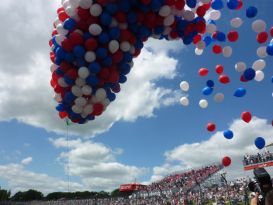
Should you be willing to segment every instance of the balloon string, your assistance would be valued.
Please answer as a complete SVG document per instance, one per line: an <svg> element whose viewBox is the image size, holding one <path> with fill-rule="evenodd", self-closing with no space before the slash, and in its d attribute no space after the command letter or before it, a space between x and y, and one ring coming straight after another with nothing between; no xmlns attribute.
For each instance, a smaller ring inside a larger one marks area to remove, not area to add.
<svg viewBox="0 0 273 205"><path fill-rule="evenodd" d="M70 191L70 166L69 162L70 164L69 155L69 150L70 152L69 144L69 140L68 129L68 125L66 122L66 132L67 148L67 155L68 153L67 158L67 178L68 182L67 187L69 193Z"/></svg>

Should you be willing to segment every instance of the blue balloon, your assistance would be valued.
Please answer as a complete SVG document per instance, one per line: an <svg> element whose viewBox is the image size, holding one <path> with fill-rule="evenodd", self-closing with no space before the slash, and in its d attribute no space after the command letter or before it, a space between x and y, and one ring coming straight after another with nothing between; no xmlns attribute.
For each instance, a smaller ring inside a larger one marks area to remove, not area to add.
<svg viewBox="0 0 273 205"><path fill-rule="evenodd" d="M252 18L256 16L258 11L256 7L252 6L248 7L250 8L247 8L246 12L246 16L249 18Z"/></svg>
<svg viewBox="0 0 273 205"><path fill-rule="evenodd" d="M60 112L66 111L65 110L64 105L63 104L59 104L56 106L56 110Z"/></svg>
<svg viewBox="0 0 273 205"><path fill-rule="evenodd" d="M232 139L233 137L233 132L230 130L226 130L226 132L225 130L223 134L226 139Z"/></svg>
<svg viewBox="0 0 273 205"><path fill-rule="evenodd" d="M127 64L123 64L121 67L121 74L126 75L130 73L131 69L131 67L126 63Z"/></svg>
<svg viewBox="0 0 273 205"><path fill-rule="evenodd" d="M62 76L66 73L62 70L64 69L61 69L59 66L55 71L56 74L60 76Z"/></svg>
<svg viewBox="0 0 273 205"><path fill-rule="evenodd" d="M103 58L107 57L107 49L101 47L97 49L96 52L96 56L101 59L105 59Z"/></svg>
<svg viewBox="0 0 273 205"><path fill-rule="evenodd" d="M109 35L112 40L116 40L119 39L121 33L119 28L118 27L114 27L110 29L109 34Z"/></svg>
<svg viewBox="0 0 273 205"><path fill-rule="evenodd" d="M136 22L137 20L137 16L135 12L129 12L127 16L127 21L131 24Z"/></svg>
<svg viewBox="0 0 273 205"><path fill-rule="evenodd" d="M109 35L105 32L104 32L100 34L98 38L99 42L99 43L103 44L107 44L109 41L110 40Z"/></svg>
<svg viewBox="0 0 273 205"><path fill-rule="evenodd" d="M102 65L108 67L112 65L112 57L108 55L107 57L103 59Z"/></svg>
<svg viewBox="0 0 273 205"><path fill-rule="evenodd" d="M68 61L66 62L71 63L76 59L74 55L72 54L74 53L66 53L65 56L65 61Z"/></svg>
<svg viewBox="0 0 273 205"><path fill-rule="evenodd" d="M273 56L273 43L272 43L268 45L266 49L267 54L271 56Z"/></svg>
<svg viewBox="0 0 273 205"><path fill-rule="evenodd" d="M258 149L263 149L265 146L265 141L263 137L257 137L255 140L255 144Z"/></svg>
<svg viewBox="0 0 273 205"><path fill-rule="evenodd" d="M204 43L205 41L206 46L209 46L213 40L211 37L212 36L207 36L203 38Z"/></svg>
<svg viewBox="0 0 273 205"><path fill-rule="evenodd" d="M273 83L273 75L271 78L271 82Z"/></svg>
<svg viewBox="0 0 273 205"><path fill-rule="evenodd" d="M63 77L66 84L72 86L73 86L75 82L73 82L75 81L66 76Z"/></svg>
<svg viewBox="0 0 273 205"><path fill-rule="evenodd" d="M69 18L65 20L63 25L64 29L65 29L70 31L74 29L76 25L76 21L74 19L70 18Z"/></svg>
<svg viewBox="0 0 273 205"><path fill-rule="evenodd" d="M216 36L217 40L222 42L226 41L226 37L225 33L222 32L218 32Z"/></svg>
<svg viewBox="0 0 273 205"><path fill-rule="evenodd" d="M105 8L107 12L111 14L115 14L118 10L118 5L115 3L110 3L106 5Z"/></svg>
<svg viewBox="0 0 273 205"><path fill-rule="evenodd" d="M99 80L96 76L90 75L89 76L86 80L87 83L92 86L96 86L99 82Z"/></svg>
<svg viewBox="0 0 273 205"><path fill-rule="evenodd" d="M186 2L187 6L191 8L195 8L197 3L197 1L195 0L186 0Z"/></svg>
<svg viewBox="0 0 273 205"><path fill-rule="evenodd" d="M214 86L214 81L210 80L209 79L206 83L207 86L213 88Z"/></svg>
<svg viewBox="0 0 273 205"><path fill-rule="evenodd" d="M213 88L211 87L205 87L204 89L203 87L202 93L205 95L209 95L213 92Z"/></svg>
<svg viewBox="0 0 273 205"><path fill-rule="evenodd" d="M238 0L228 0L227 2L227 6L228 8L234 10L232 9L236 9L239 3Z"/></svg>
<svg viewBox="0 0 273 205"><path fill-rule="evenodd" d="M110 16L107 12L103 12L100 17L101 23L101 24L105 26L109 26L111 24L112 20L111 14Z"/></svg>
<svg viewBox="0 0 273 205"><path fill-rule="evenodd" d="M86 64L85 60L82 58L77 58L76 61L76 66L79 67L85 66Z"/></svg>
<svg viewBox="0 0 273 205"><path fill-rule="evenodd" d="M125 83L127 81L127 77L125 75L121 74L120 73L119 83Z"/></svg>
<svg viewBox="0 0 273 205"><path fill-rule="evenodd" d="M160 1L158 0L152 0L151 5L152 11L159 11L159 9L160 9L162 5Z"/></svg>
<svg viewBox="0 0 273 205"><path fill-rule="evenodd" d="M95 74L99 72L101 69L101 67L99 63L93 62L94 63L90 63L88 67L88 68L90 72Z"/></svg>
<svg viewBox="0 0 273 205"><path fill-rule="evenodd" d="M223 8L224 6L223 2L221 1L223 0L212 0L211 4L211 8L215 10L219 10Z"/></svg>
<svg viewBox="0 0 273 205"><path fill-rule="evenodd" d="M244 78L249 81L249 80L253 80L255 78L256 72L253 68L249 68L245 70L243 74Z"/></svg>
<svg viewBox="0 0 273 205"><path fill-rule="evenodd" d="M67 92L64 97L64 102L66 102L68 104L74 103L75 98L76 100L76 96L74 96L72 92Z"/></svg>
<svg viewBox="0 0 273 205"><path fill-rule="evenodd" d="M245 96L246 92L246 89L244 88L239 88L235 91L234 96L237 97L241 97Z"/></svg>
<svg viewBox="0 0 273 205"><path fill-rule="evenodd" d="M65 59L66 52L65 51L62 47L58 47L56 50L56 56L61 59Z"/></svg>
<svg viewBox="0 0 273 205"><path fill-rule="evenodd" d="M84 56L86 51L85 51L84 47L80 46L76 46L73 48L73 52L76 57L80 58Z"/></svg>

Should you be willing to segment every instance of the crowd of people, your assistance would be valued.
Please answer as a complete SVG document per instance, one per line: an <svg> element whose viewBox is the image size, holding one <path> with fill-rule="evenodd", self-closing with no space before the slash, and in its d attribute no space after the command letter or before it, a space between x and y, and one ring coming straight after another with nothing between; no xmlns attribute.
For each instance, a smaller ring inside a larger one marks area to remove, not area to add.
<svg viewBox="0 0 273 205"><path fill-rule="evenodd" d="M262 163L263 163L271 161L273 161L273 153L272 153L268 151L265 152L261 154L259 153L255 154L257 155L252 155L246 154L244 157L243 163L245 167L246 166Z"/></svg>

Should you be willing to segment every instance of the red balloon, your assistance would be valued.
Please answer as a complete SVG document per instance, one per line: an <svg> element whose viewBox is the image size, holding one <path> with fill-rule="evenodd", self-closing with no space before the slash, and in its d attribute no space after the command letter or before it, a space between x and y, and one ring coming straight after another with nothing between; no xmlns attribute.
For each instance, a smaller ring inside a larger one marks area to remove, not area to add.
<svg viewBox="0 0 273 205"><path fill-rule="evenodd" d="M264 31L265 32L261 32L257 35L256 39L258 43L262 44L266 42L268 38L268 33Z"/></svg>
<svg viewBox="0 0 273 205"><path fill-rule="evenodd" d="M249 123L251 121L252 117L251 113L247 111L246 111L242 113L241 116L242 120L246 122L247 123Z"/></svg>
<svg viewBox="0 0 273 205"><path fill-rule="evenodd" d="M193 43L196 44L202 39L202 36L200 34L196 35L193 39Z"/></svg>
<svg viewBox="0 0 273 205"><path fill-rule="evenodd" d="M270 34L273 38L273 27L271 27L270 30Z"/></svg>
<svg viewBox="0 0 273 205"><path fill-rule="evenodd" d="M243 4L242 0L238 0L238 4L236 8L236 10L240 10L243 6Z"/></svg>
<svg viewBox="0 0 273 205"><path fill-rule="evenodd" d="M219 45L215 44L212 49L214 50L212 51L216 54L218 54L222 53L222 47Z"/></svg>
<svg viewBox="0 0 273 205"><path fill-rule="evenodd" d="M223 73L224 69L225 68L221 65L216 65L215 70L218 75L219 73L219 75Z"/></svg>
<svg viewBox="0 0 273 205"><path fill-rule="evenodd" d="M93 111L92 115L97 116L101 115L103 111L104 108L102 104L101 103L97 103L93 105Z"/></svg>
<svg viewBox="0 0 273 205"><path fill-rule="evenodd" d="M203 6L199 6L196 11L196 12L199 17L203 17L206 13L207 9L206 10L206 6L202 5Z"/></svg>
<svg viewBox="0 0 273 205"><path fill-rule="evenodd" d="M247 78L246 80L244 76L245 75L241 75L240 77L240 81L243 82L248 82Z"/></svg>
<svg viewBox="0 0 273 205"><path fill-rule="evenodd" d="M97 40L93 39L95 38L91 38L85 41L85 46L86 50L91 51L96 49L98 45Z"/></svg>
<svg viewBox="0 0 273 205"><path fill-rule="evenodd" d="M59 112L59 117L62 119L68 116L68 115L64 110L63 112Z"/></svg>
<svg viewBox="0 0 273 205"><path fill-rule="evenodd" d="M271 123L272 125L273 127L273 119Z"/></svg>
<svg viewBox="0 0 273 205"><path fill-rule="evenodd" d="M222 165L226 167L230 166L231 162L231 158L227 156L225 156L222 160Z"/></svg>
<svg viewBox="0 0 273 205"><path fill-rule="evenodd" d="M213 123L211 122L207 124L207 129L209 132L213 132L216 128L216 125Z"/></svg>
<svg viewBox="0 0 273 205"><path fill-rule="evenodd" d="M230 42L234 42L238 40L239 35L237 31L230 31L227 36L227 37Z"/></svg>
<svg viewBox="0 0 273 205"><path fill-rule="evenodd" d="M206 76L209 72L209 70L205 68L200 68L199 71L199 75L202 76Z"/></svg>
<svg viewBox="0 0 273 205"><path fill-rule="evenodd" d="M230 78L226 75L220 75L218 79L219 82L223 84L226 84L230 82Z"/></svg>

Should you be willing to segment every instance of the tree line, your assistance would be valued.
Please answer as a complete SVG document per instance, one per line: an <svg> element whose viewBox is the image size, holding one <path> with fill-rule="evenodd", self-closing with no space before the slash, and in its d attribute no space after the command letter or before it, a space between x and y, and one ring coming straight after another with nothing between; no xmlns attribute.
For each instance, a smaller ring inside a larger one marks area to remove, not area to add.
<svg viewBox="0 0 273 205"><path fill-rule="evenodd" d="M43 200L47 201L52 200L58 200L63 199L67 200L88 199L93 199L115 197L125 197L129 195L131 193L124 193L119 191L119 189L115 189L114 191L110 192L101 191L99 192L92 191L74 192L54 192L50 193L45 196L44 196L42 192L36 190L30 189L27 191L20 191L11 196L11 192L9 190L1 189L1 186L0 189L0 201L21 201L26 202L24 201Z"/></svg>

